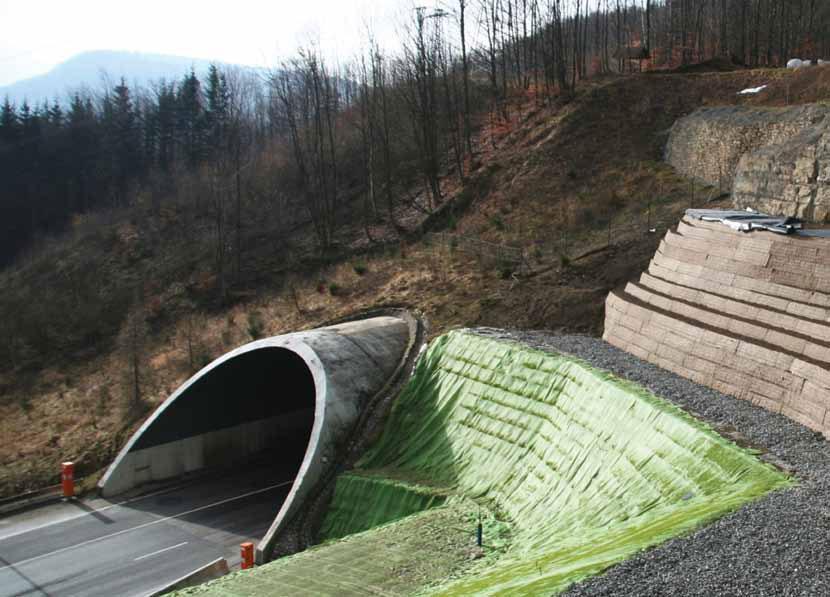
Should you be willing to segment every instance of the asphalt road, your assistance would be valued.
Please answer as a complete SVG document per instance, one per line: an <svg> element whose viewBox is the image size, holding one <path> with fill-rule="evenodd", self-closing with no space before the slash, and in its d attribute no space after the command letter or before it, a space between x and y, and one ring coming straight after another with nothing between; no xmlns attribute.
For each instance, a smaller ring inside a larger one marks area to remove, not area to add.
<svg viewBox="0 0 830 597"><path fill-rule="evenodd" d="M220 557L225 557L233 568L239 561L239 544L244 541L257 540L264 535L290 489L290 482L262 469L239 472L213 480L204 480L182 487L164 490L120 502L103 500L71 501L0 519L0 597L39 596L121 596L144 595Z"/></svg>

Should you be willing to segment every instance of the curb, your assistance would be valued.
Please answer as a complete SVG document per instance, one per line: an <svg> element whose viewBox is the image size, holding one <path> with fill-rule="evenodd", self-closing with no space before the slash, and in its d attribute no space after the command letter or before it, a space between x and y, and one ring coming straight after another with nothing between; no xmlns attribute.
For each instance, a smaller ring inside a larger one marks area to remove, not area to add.
<svg viewBox="0 0 830 597"><path fill-rule="evenodd" d="M0 515L6 515L19 512L60 502L65 499L60 492L60 488L48 489L50 490L30 492L31 493L0 500Z"/></svg>

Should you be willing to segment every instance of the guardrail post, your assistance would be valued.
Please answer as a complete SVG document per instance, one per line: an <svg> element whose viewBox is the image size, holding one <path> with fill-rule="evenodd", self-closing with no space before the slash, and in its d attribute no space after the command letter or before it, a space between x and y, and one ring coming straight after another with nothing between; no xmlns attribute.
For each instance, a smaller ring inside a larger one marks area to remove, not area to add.
<svg viewBox="0 0 830 597"><path fill-rule="evenodd" d="M74 497L74 462L63 462L61 465L61 481L63 496L65 498L70 498Z"/></svg>
<svg viewBox="0 0 830 597"><path fill-rule="evenodd" d="M254 567L254 545L251 541L240 544L242 561L241 564L241 570L249 569Z"/></svg>

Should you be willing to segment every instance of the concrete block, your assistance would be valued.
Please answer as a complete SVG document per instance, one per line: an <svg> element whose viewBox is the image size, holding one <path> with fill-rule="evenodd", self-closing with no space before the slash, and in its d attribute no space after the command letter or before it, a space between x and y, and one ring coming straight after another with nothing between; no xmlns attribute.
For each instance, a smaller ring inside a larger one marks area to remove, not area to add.
<svg viewBox="0 0 830 597"><path fill-rule="evenodd" d="M615 334L615 330L610 331L606 331L603 336L603 339L610 344L628 353L628 344L622 340Z"/></svg>
<svg viewBox="0 0 830 597"><path fill-rule="evenodd" d="M830 310L830 294L819 292L814 292L810 294L808 301L811 304ZM828 319L830 319L830 313L828 313Z"/></svg>
<svg viewBox="0 0 830 597"><path fill-rule="evenodd" d="M749 391L745 395L750 402L765 409L775 413L780 413L783 407L782 403L768 398L759 394Z"/></svg>
<svg viewBox="0 0 830 597"><path fill-rule="evenodd" d="M690 353L691 355L705 359L714 363L721 363L724 357L724 350L720 348L699 342L698 341L693 347Z"/></svg>
<svg viewBox="0 0 830 597"><path fill-rule="evenodd" d="M699 277L705 273L705 269L701 263L684 263L679 264L677 268L677 272L681 274L690 276Z"/></svg>
<svg viewBox="0 0 830 597"><path fill-rule="evenodd" d="M684 366L693 371L703 373L714 378L714 373L717 368L717 364L690 354L686 356L683 362Z"/></svg>
<svg viewBox="0 0 830 597"><path fill-rule="evenodd" d="M825 321L828 316L828 311L824 308L812 305L791 301L788 305L786 311L793 316L821 321Z"/></svg>
<svg viewBox="0 0 830 597"><path fill-rule="evenodd" d="M795 359L789 370L795 376L808 380L824 388L830 389L830 371L824 368L800 359Z"/></svg>
<svg viewBox="0 0 830 597"><path fill-rule="evenodd" d="M805 380L799 397L799 404L803 404L812 408L823 409L825 410L830 408L830 390L823 388L809 380ZM795 404L794 408L799 408Z"/></svg>
<svg viewBox="0 0 830 597"><path fill-rule="evenodd" d="M710 373L706 373L692 370L690 370L689 379L698 384L706 386L710 386L712 382L712 376Z"/></svg>
<svg viewBox="0 0 830 597"><path fill-rule="evenodd" d="M801 289L814 289L814 277L811 275L806 275L796 272L778 269L774 269L769 277L770 281L774 283Z"/></svg>
<svg viewBox="0 0 830 597"><path fill-rule="evenodd" d="M645 289L640 286L630 282L625 286L625 294L632 296L642 301L647 302L650 296L650 294L647 289Z"/></svg>
<svg viewBox="0 0 830 597"><path fill-rule="evenodd" d="M691 351L696 341L673 330L671 330L665 336L663 341L666 346L677 350L681 353L686 353Z"/></svg>
<svg viewBox="0 0 830 597"><path fill-rule="evenodd" d="M635 344L629 344L625 350L631 354L643 360L648 360L650 355L650 351L644 349L640 346Z"/></svg>
<svg viewBox="0 0 830 597"><path fill-rule="evenodd" d="M764 337L764 341L775 346L780 346L782 349L799 354L802 354L807 345L807 341L802 338L793 336L789 334L773 329L768 329Z"/></svg>
<svg viewBox="0 0 830 597"><path fill-rule="evenodd" d="M764 326L737 319L730 319L728 323L727 329L731 332L736 335L763 341L768 329Z"/></svg>
<svg viewBox="0 0 830 597"><path fill-rule="evenodd" d="M790 328L794 329L798 322L798 319L780 312L766 309L761 309L755 313L755 319L759 325L760 324L766 327L775 327L785 329Z"/></svg>
<svg viewBox="0 0 830 597"><path fill-rule="evenodd" d="M667 360L679 365L683 364L686 354L685 352L667 344L661 344L656 351L656 355L663 360Z"/></svg>
<svg viewBox="0 0 830 597"><path fill-rule="evenodd" d="M748 375L739 370L726 366L723 362L721 366L716 369L713 380L732 384L740 387L749 389L750 387L752 376Z"/></svg>
<svg viewBox="0 0 830 597"><path fill-rule="evenodd" d="M773 351L758 345L746 342L742 342L738 348L737 353L738 355L759 363L771 366L776 366L778 355Z"/></svg>
<svg viewBox="0 0 830 597"><path fill-rule="evenodd" d="M768 366L758 367L757 365L752 368L746 370L752 372L751 377L776 385L789 392L793 387L793 375L787 370L781 369L776 367Z"/></svg>
<svg viewBox="0 0 830 597"><path fill-rule="evenodd" d="M744 392L743 388L733 384L715 379L712 383L712 388L724 394L733 396L737 398L742 398Z"/></svg>
<svg viewBox="0 0 830 597"><path fill-rule="evenodd" d="M713 270L707 266L708 267L701 272L700 276L705 278L709 281L725 286L731 286L736 281L736 274L728 271L721 271Z"/></svg>
<svg viewBox="0 0 830 597"><path fill-rule="evenodd" d="M814 279L814 283L813 288L817 291L824 294L830 293L830 276L829 278L830 272L822 272L822 275L816 275Z"/></svg>
<svg viewBox="0 0 830 597"><path fill-rule="evenodd" d="M717 346L726 353L734 353L737 349L739 342L736 338L731 337L724 334L718 333L708 330L703 332L701 340L706 343L712 345Z"/></svg>
<svg viewBox="0 0 830 597"><path fill-rule="evenodd" d="M783 402L789 392L789 390L756 377L752 381L750 387L751 391L774 401Z"/></svg>
<svg viewBox="0 0 830 597"><path fill-rule="evenodd" d="M802 354L806 358L830 364L830 350L827 346L811 343L809 343Z"/></svg>
<svg viewBox="0 0 830 597"><path fill-rule="evenodd" d="M760 294L756 292L749 293L752 297L752 302L762 306L781 311L786 309L790 302L788 299L770 295Z"/></svg>
<svg viewBox="0 0 830 597"><path fill-rule="evenodd" d="M814 412L812 415L803 413L789 405L784 405L780 412L789 418L815 431L823 431L823 423L824 413ZM821 416L822 420L818 421L815 417Z"/></svg>
<svg viewBox="0 0 830 597"><path fill-rule="evenodd" d="M725 244L711 241L712 240L700 240L695 242L702 248L698 249L710 255L728 260L735 260L736 249L734 245Z"/></svg>

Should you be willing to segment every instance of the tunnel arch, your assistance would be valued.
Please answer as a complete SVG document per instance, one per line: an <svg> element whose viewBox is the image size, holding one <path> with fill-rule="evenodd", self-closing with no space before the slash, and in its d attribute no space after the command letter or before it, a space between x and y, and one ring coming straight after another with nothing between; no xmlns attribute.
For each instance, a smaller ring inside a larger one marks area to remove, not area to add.
<svg viewBox="0 0 830 597"><path fill-rule="evenodd" d="M344 322L323 328L268 338L246 344L220 357L192 376L158 407L125 444L98 484L99 492L107 498L136 488L145 483L169 480L202 469L222 467L261 451L271 443L286 439L288 433L308 434L302 456L293 460L297 469L288 497L283 502L265 539L269 542L299 508L318 480L336 463L339 451L367 403L398 373L413 350L417 320L405 313ZM313 408L304 405L311 396Z"/></svg>
<svg viewBox="0 0 830 597"><path fill-rule="evenodd" d="M223 361L195 379L177 397L160 410L142 434L138 435L132 449L137 451L176 441L276 417L286 431L308 427L306 443L314 420L315 384L312 372L298 354L286 348L266 345L252 347Z"/></svg>

